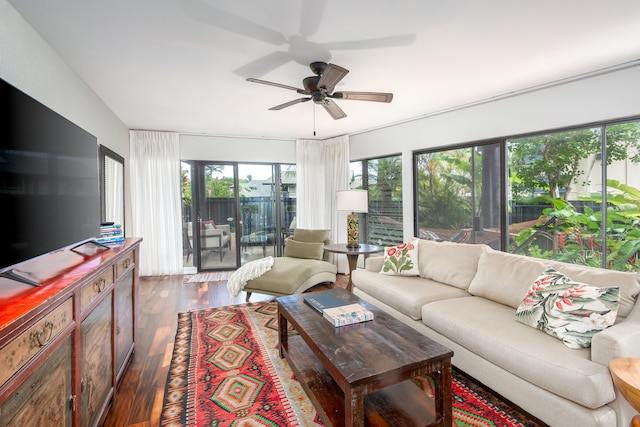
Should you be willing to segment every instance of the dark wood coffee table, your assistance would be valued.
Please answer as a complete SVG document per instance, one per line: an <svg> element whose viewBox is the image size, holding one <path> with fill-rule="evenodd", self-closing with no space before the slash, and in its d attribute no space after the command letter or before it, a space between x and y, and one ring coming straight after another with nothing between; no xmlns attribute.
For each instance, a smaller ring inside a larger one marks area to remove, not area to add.
<svg viewBox="0 0 640 427"><path fill-rule="evenodd" d="M352 294L342 289L335 289L331 291L348 302L358 302L374 312L375 320L336 328L303 301L304 293L277 298L279 321L280 355L286 359L325 423L334 426L435 426L450 427L452 422L451 359L453 352ZM419 387L409 381L418 375L433 375L435 382L435 400L430 399ZM298 335L289 335L288 328L289 323Z"/></svg>

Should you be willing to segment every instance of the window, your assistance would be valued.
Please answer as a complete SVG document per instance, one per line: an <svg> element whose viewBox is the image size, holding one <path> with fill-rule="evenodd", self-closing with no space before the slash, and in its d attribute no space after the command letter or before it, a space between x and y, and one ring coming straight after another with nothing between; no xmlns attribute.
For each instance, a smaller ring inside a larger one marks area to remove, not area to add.
<svg viewBox="0 0 640 427"><path fill-rule="evenodd" d="M468 146L455 149L430 151L415 154L414 159L416 175L415 179L416 197L416 235L425 239L487 244L497 249L501 248L502 201L501 196L501 142L492 142L480 145Z"/></svg>
<svg viewBox="0 0 640 427"><path fill-rule="evenodd" d="M360 234L366 236L367 243L385 246L395 245L403 242L402 195L402 163L400 155L351 162L350 167L351 174L350 181L350 189L357 189L363 188L368 190L369 210L366 219L365 232Z"/></svg>
<svg viewBox="0 0 640 427"><path fill-rule="evenodd" d="M509 175L508 185L510 198L509 245L510 252L580 264L626 271L640 271L637 264L640 247L640 230L638 216L640 208L640 127L638 122L625 122L536 135L508 140L507 144Z"/></svg>

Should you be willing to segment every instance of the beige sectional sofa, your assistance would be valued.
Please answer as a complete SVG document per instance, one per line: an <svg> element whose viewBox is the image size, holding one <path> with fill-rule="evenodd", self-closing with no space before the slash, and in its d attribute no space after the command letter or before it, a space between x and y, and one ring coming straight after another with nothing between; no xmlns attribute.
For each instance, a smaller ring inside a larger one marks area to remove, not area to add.
<svg viewBox="0 0 640 427"><path fill-rule="evenodd" d="M353 270L354 293L454 351L453 364L544 422L552 426L578 426L627 427L635 412L615 389L608 367L609 361L618 357L640 357L640 307L635 303L640 290L640 275L542 260L500 252L486 246L420 240L418 246L419 277L381 275L383 256L367 258L364 269ZM620 303L615 324L595 335L590 348L571 349L556 337L515 320L515 313L533 282L549 266L577 281L599 287L620 287Z"/></svg>

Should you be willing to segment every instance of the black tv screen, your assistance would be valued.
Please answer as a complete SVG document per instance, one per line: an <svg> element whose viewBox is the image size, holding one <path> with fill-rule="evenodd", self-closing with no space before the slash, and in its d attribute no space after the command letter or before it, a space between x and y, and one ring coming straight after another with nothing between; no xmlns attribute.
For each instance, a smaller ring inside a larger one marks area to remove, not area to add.
<svg viewBox="0 0 640 427"><path fill-rule="evenodd" d="M98 235L100 222L99 170L97 138L6 82L0 80L0 143L0 211L2 215L2 230L0 234L0 269Z"/></svg>

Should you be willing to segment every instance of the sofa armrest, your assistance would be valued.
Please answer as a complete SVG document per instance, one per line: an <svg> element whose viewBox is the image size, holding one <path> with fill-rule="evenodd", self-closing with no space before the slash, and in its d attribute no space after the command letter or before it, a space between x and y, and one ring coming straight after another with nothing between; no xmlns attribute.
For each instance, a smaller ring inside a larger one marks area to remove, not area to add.
<svg viewBox="0 0 640 427"><path fill-rule="evenodd" d="M366 258L365 263L365 269L368 271L376 272L380 272L382 268L384 261L384 256L374 256Z"/></svg>
<svg viewBox="0 0 640 427"><path fill-rule="evenodd" d="M612 359L623 357L629 357L640 358L640 305L637 301L633 309L629 315L619 323L612 326L594 335L592 339L591 354L591 360L607 367Z"/></svg>
<svg viewBox="0 0 640 427"><path fill-rule="evenodd" d="M228 224L220 224L216 226L216 229L218 229L222 230L224 234L229 235L231 234L230 229L230 225Z"/></svg>

